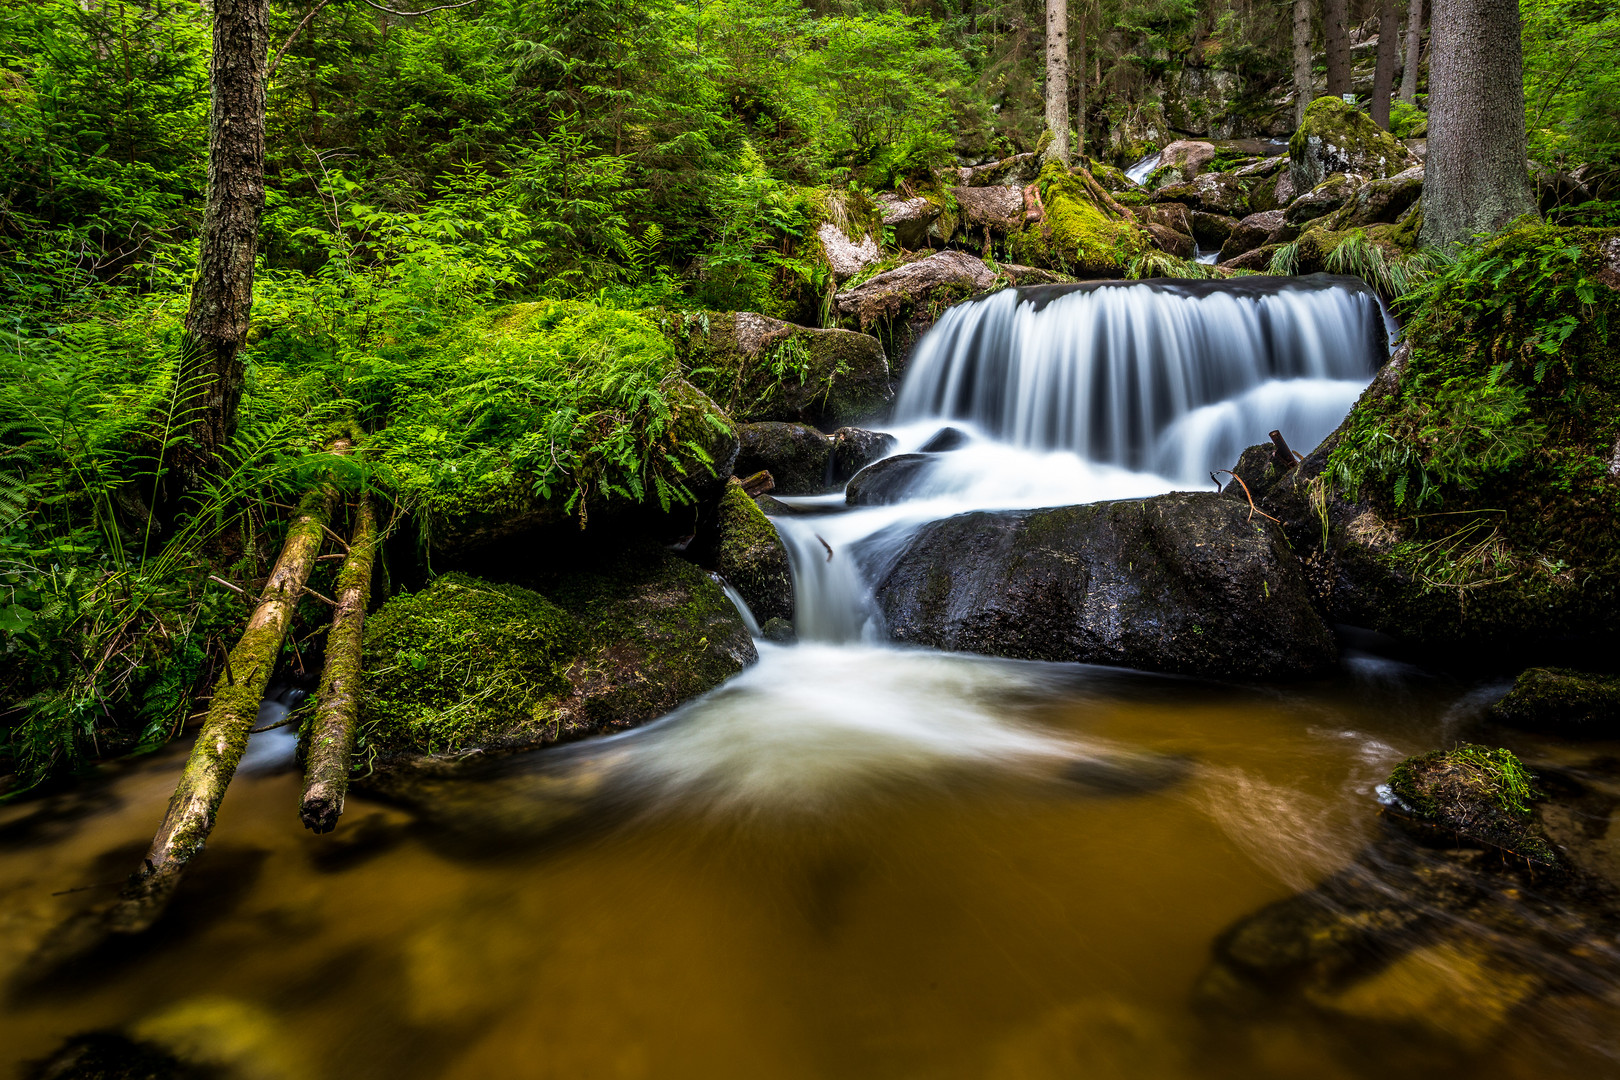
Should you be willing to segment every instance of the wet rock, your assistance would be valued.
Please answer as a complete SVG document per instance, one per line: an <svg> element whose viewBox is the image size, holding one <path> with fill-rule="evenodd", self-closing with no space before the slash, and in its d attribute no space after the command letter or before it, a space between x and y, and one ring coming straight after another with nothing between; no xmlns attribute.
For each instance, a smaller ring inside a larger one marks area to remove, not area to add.
<svg viewBox="0 0 1620 1080"><path fill-rule="evenodd" d="M795 644L797 640L796 630L792 622L782 618L773 618L766 621L761 628L761 634L767 640L776 644L785 645Z"/></svg>
<svg viewBox="0 0 1620 1080"><path fill-rule="evenodd" d="M652 719L737 673L757 656L740 615L709 575L655 544L595 555L583 552L566 567L547 567L525 586L449 573L418 593L397 595L366 621L359 714L370 746L384 765L402 766L424 756L449 752L511 750L552 744L625 729Z"/></svg>
<svg viewBox="0 0 1620 1080"><path fill-rule="evenodd" d="M714 568L743 598L756 620L762 623L773 618L792 620L794 609L794 590L789 555L774 527L759 506L746 493L734 477L721 496L717 514Z"/></svg>
<svg viewBox="0 0 1620 1080"><path fill-rule="evenodd" d="M895 438L890 434L855 428L843 428L834 432L831 456L831 481L833 485L844 484L862 469L890 453L896 444Z"/></svg>
<svg viewBox="0 0 1620 1080"><path fill-rule="evenodd" d="M850 506L890 505L904 500L908 495L915 480L932 466L933 459L928 454L910 453L886 458L864 469L851 479L846 489L846 504Z"/></svg>
<svg viewBox="0 0 1620 1080"><path fill-rule="evenodd" d="M996 277L982 259L950 249L881 273L858 286L835 294L835 305L842 316L855 319L862 330L875 330L894 343L896 356L895 375L904 370L903 358L909 354L910 347L947 307L993 287Z"/></svg>
<svg viewBox="0 0 1620 1080"><path fill-rule="evenodd" d="M1390 808L1399 820L1440 836L1459 837L1502 850L1515 857L1548 867L1559 865L1560 860L1532 815L1531 804L1538 796L1534 778L1510 751L1465 743L1447 751L1436 751L1403 760L1391 775L1388 786L1394 798Z"/></svg>
<svg viewBox="0 0 1620 1080"><path fill-rule="evenodd" d="M1206 166L1213 162L1216 155L1216 149L1211 143L1193 140L1177 140L1164 147L1161 153L1158 169L1175 169L1181 173L1182 182L1189 181L1197 177Z"/></svg>
<svg viewBox="0 0 1620 1080"><path fill-rule="evenodd" d="M874 201L880 209L884 226L892 229L895 241L902 249L913 250L928 246L929 229L941 215L942 210L939 205L922 196L907 198L894 193L882 193L874 196Z"/></svg>
<svg viewBox="0 0 1620 1080"><path fill-rule="evenodd" d="M847 330L803 327L749 312L711 312L678 316L668 332L692 381L739 423L787 421L833 426L857 422L884 411L892 397L889 365L882 345L875 337Z"/></svg>
<svg viewBox="0 0 1620 1080"><path fill-rule="evenodd" d="M1359 184L1355 179L1341 173L1331 176L1289 204L1285 212L1285 220L1288 224L1297 225L1328 215L1345 206L1357 191Z"/></svg>
<svg viewBox="0 0 1620 1080"><path fill-rule="evenodd" d="M1155 223L1150 223L1143 227L1152 238L1155 245L1162 251L1182 259L1192 259L1196 253L1196 242L1191 235L1181 233Z"/></svg>
<svg viewBox="0 0 1620 1080"><path fill-rule="evenodd" d="M213 1070L194 1067L183 1062L158 1045L133 1039L115 1032L102 1031L73 1036L48 1058L29 1064L21 1075L28 1080L207 1080L217 1075Z"/></svg>
<svg viewBox="0 0 1620 1080"><path fill-rule="evenodd" d="M1530 668L1519 675L1511 691L1492 707L1493 718L1521 729L1578 737L1609 739L1620 736L1620 677L1583 672L1562 668Z"/></svg>
<svg viewBox="0 0 1620 1080"><path fill-rule="evenodd" d="M1238 219L1224 215L1199 211L1191 215L1194 238L1200 247L1206 250L1219 250L1239 223Z"/></svg>
<svg viewBox="0 0 1620 1080"><path fill-rule="evenodd" d="M1185 204L1171 201L1147 205L1137 209L1139 220L1159 225L1190 237L1193 231L1190 213Z"/></svg>
<svg viewBox="0 0 1620 1080"><path fill-rule="evenodd" d="M1252 249L1230 260L1221 259L1220 266L1230 269L1242 269L1265 272L1268 268L1273 256L1281 246L1280 244L1268 244Z"/></svg>
<svg viewBox="0 0 1620 1080"><path fill-rule="evenodd" d="M1280 210L1271 210L1249 215L1238 222L1221 246L1220 260L1224 263L1266 244L1273 233L1285 223L1285 213Z"/></svg>
<svg viewBox="0 0 1620 1080"><path fill-rule="evenodd" d="M827 478L834 440L806 424L778 422L742 424L738 429L740 445L735 467L739 475L748 476L762 469L770 472L775 482L774 492L781 495L805 495L821 493L828 488Z"/></svg>
<svg viewBox="0 0 1620 1080"><path fill-rule="evenodd" d="M875 596L895 641L1018 658L1119 664L1146 669L1239 678L1300 676L1321 670L1334 661L1335 640L1314 609L1302 573L1280 530L1242 506L1213 494L1174 493L1149 499L1013 513L973 513L924 525L875 588Z"/></svg>
<svg viewBox="0 0 1620 1080"><path fill-rule="evenodd" d="M1311 103L1300 126L1290 140L1290 176L1295 192L1309 192L1335 173L1351 174L1360 182L1391 177L1417 164L1417 160L1400 140L1379 128L1369 117L1354 106L1334 97L1321 97Z"/></svg>
<svg viewBox="0 0 1620 1080"><path fill-rule="evenodd" d="M1021 188L996 186L992 187L957 187L952 193L962 211L962 220L969 236L977 236L986 228L994 235L1007 236L1022 227L1025 217L1024 199Z"/></svg>
<svg viewBox="0 0 1620 1080"><path fill-rule="evenodd" d="M1242 500L1247 504L1250 499L1259 502L1268 494L1289 470L1278 466L1275 445L1269 442L1246 448L1231 471L1237 476L1223 488L1222 493L1226 497Z"/></svg>
<svg viewBox="0 0 1620 1080"><path fill-rule="evenodd" d="M926 441L919 450L923 453L934 453L954 451L968 444L971 440L969 436L959 428L951 427L946 427L937 432Z"/></svg>
<svg viewBox="0 0 1620 1080"><path fill-rule="evenodd" d="M1219 214L1240 219L1251 212L1248 190L1243 182L1226 173L1206 173L1189 182L1161 188L1155 195L1155 201L1179 201L1193 210Z"/></svg>
<svg viewBox="0 0 1620 1080"><path fill-rule="evenodd" d="M881 253L877 244L870 235L860 237L858 242L850 239L843 230L829 222L821 224L816 234L826 260L838 282L842 282L880 261Z"/></svg>

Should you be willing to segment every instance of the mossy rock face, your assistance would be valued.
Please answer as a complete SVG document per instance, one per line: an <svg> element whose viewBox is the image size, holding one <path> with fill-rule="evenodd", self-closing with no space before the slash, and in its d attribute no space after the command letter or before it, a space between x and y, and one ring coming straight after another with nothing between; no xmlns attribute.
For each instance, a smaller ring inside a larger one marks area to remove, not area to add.
<svg viewBox="0 0 1620 1080"><path fill-rule="evenodd" d="M1098 183L1110 192L1119 193L1133 190L1138 187L1125 174L1123 170L1113 165L1092 161L1089 166L1089 170Z"/></svg>
<svg viewBox="0 0 1620 1080"><path fill-rule="evenodd" d="M1043 169L1037 181L1045 211L1044 220L1028 224L1008 241L1009 253L1015 261L1084 278L1123 277L1133 261L1155 246L1150 236L1133 221L1122 219L1098 202L1081 179L1067 172L1059 162L1051 162Z"/></svg>
<svg viewBox="0 0 1620 1080"><path fill-rule="evenodd" d="M892 398L889 365L882 345L875 337L846 330L802 327L749 312L711 312L700 315L676 313L664 321L689 379L713 398L737 424L774 420L840 426L882 413Z"/></svg>
<svg viewBox="0 0 1620 1080"><path fill-rule="evenodd" d="M716 520L715 570L741 594L758 623L763 624L773 619L793 620L794 592L790 561L786 549L771 522L735 479L722 495Z"/></svg>
<svg viewBox="0 0 1620 1080"><path fill-rule="evenodd" d="M1155 195L1155 201L1176 201L1184 203L1192 210L1223 215L1240 219L1251 212L1248 181L1241 180L1229 173L1206 173L1189 182L1159 188Z"/></svg>
<svg viewBox="0 0 1620 1080"><path fill-rule="evenodd" d="M658 546L646 545L623 550L530 583L538 588L486 581L464 574L445 574L419 593L396 596L366 621L361 696L362 754L376 754L384 764L418 756L473 750L511 750L545 745L628 728L654 718L737 673L756 656L740 615L710 576Z"/></svg>
<svg viewBox="0 0 1620 1080"><path fill-rule="evenodd" d="M1340 173L1328 177L1319 184L1298 197L1285 210L1285 220L1290 224L1301 225L1309 221L1322 218L1345 206L1356 193L1360 183L1344 174Z"/></svg>
<svg viewBox="0 0 1620 1080"><path fill-rule="evenodd" d="M1403 143L1377 126L1368 115L1337 97L1322 97L1313 101L1307 109L1303 121L1290 140L1289 148L1291 181L1295 192L1309 192L1333 173L1352 174L1362 181L1386 178L1419 164Z"/></svg>
<svg viewBox="0 0 1620 1080"><path fill-rule="evenodd" d="M1620 736L1620 676L1591 674L1563 668L1531 668L1520 674L1509 694L1492 707L1493 717L1514 727L1573 736L1606 739Z"/></svg>
<svg viewBox="0 0 1620 1080"><path fill-rule="evenodd" d="M1535 820L1531 804L1540 797L1533 776L1511 751L1464 743L1450 751L1436 751L1406 759L1390 775L1388 786L1396 802L1391 806L1400 818L1497 848L1509 854L1545 866L1559 865L1560 859Z"/></svg>
<svg viewBox="0 0 1620 1080"><path fill-rule="evenodd" d="M740 476L749 476L761 470L769 470L775 483L774 492L783 495L808 495L823 493L832 486L829 476L833 439L808 425L777 422L744 424L739 430L741 446L737 461Z"/></svg>
<svg viewBox="0 0 1620 1080"><path fill-rule="evenodd" d="M972 513L932 523L920 530L873 592L891 635L896 641L1016 658L1117 664L1144 669L1235 678L1283 678L1321 672L1337 657L1333 636L1316 612L1298 562L1277 527L1250 512L1248 506L1210 493L1174 493L1154 498L1013 513ZM880 464L893 470L904 456Z"/></svg>

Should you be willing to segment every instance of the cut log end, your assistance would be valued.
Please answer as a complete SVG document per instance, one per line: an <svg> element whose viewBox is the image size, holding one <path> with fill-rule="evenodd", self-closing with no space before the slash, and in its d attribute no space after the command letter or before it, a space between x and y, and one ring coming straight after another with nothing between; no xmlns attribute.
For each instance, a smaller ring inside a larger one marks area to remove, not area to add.
<svg viewBox="0 0 1620 1080"><path fill-rule="evenodd" d="M774 478L768 470L761 470L748 477L737 479L748 498L754 498L774 490L775 485Z"/></svg>
<svg viewBox="0 0 1620 1080"><path fill-rule="evenodd" d="M327 783L318 783L311 786L304 796L300 806L300 818L305 828L317 834L326 834L334 830L343 812L345 797L344 792Z"/></svg>

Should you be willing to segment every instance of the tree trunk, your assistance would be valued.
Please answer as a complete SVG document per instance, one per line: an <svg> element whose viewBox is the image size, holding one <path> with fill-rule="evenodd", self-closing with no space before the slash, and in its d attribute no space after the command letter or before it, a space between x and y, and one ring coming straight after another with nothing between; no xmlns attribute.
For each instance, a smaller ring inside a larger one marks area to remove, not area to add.
<svg viewBox="0 0 1620 1080"><path fill-rule="evenodd" d="M1528 174L1520 37L1520 18L1517 0L1438 0L1431 13L1428 133L1421 240L1429 245L1466 241L1477 234L1497 231L1522 214L1535 213L1537 206Z"/></svg>
<svg viewBox="0 0 1620 1080"><path fill-rule="evenodd" d="M298 600L321 549L336 492L324 485L304 496L275 565L241 639L228 657L225 671L215 685L209 709L161 825L139 869L131 876L105 923L112 932L129 934L143 932L160 916L191 859L202 849L215 823L215 815L242 756ZM339 453L347 445L341 442L334 449Z"/></svg>
<svg viewBox="0 0 1620 1080"><path fill-rule="evenodd" d="M1324 36L1324 47L1326 71L1326 95L1338 97L1351 91L1347 0L1323 0Z"/></svg>
<svg viewBox="0 0 1620 1080"><path fill-rule="evenodd" d="M1381 0L1379 8L1379 41L1377 50L1374 82L1369 112L1372 120L1382 129L1388 130L1390 125L1391 94L1400 35L1401 31L1394 0Z"/></svg>
<svg viewBox="0 0 1620 1080"><path fill-rule="evenodd" d="M1293 0L1293 82L1295 97L1294 124L1296 128L1302 124L1305 112L1314 95L1314 82L1312 68L1312 20L1314 0Z"/></svg>
<svg viewBox="0 0 1620 1080"><path fill-rule="evenodd" d="M326 644L325 661L318 690L318 705L311 724L300 816L305 826L317 833L331 832L343 810L354 745L364 619L371 592L371 578L377 539L375 516L370 496L362 496L358 501L348 555L339 574L335 599L337 606Z"/></svg>
<svg viewBox="0 0 1620 1080"><path fill-rule="evenodd" d="M257 240L265 200L264 177L265 78L268 44L267 0L213 0L213 49L210 62L211 98L207 193L197 272L185 324L178 389L186 406L182 426L189 439L184 442L175 462L182 490L193 490L201 479L215 472L220 453L234 434L245 372L239 354L248 333Z"/></svg>
<svg viewBox="0 0 1620 1080"><path fill-rule="evenodd" d="M1074 157L1084 165L1087 122L1087 105L1086 82L1087 60L1086 33L1087 15L1083 9L1079 24L1079 32L1074 43L1075 59L1069 70L1076 75L1074 79L1076 98L1074 120L1074 127L1076 134L1076 144L1073 148Z"/></svg>
<svg viewBox="0 0 1620 1080"><path fill-rule="evenodd" d="M1405 43L1405 58L1402 81L1399 96L1402 101L1414 105L1417 93L1420 59L1424 0L1408 0L1408 24Z"/></svg>
<svg viewBox="0 0 1620 1080"><path fill-rule="evenodd" d="M1067 167L1071 160L1069 132L1070 126L1068 111L1068 59L1067 0L1046 0L1046 68L1045 113L1046 126L1053 136L1044 156L1046 160L1057 160Z"/></svg>

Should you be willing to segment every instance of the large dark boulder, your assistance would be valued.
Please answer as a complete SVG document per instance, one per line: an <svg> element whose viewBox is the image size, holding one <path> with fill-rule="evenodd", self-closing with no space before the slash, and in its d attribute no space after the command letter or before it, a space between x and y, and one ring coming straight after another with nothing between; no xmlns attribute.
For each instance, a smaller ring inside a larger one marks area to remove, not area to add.
<svg viewBox="0 0 1620 1080"><path fill-rule="evenodd" d="M846 489L846 503L851 506L891 505L902 501L907 498L916 479L933 464L934 457L927 453L909 453L886 458L860 471L849 483Z"/></svg>
<svg viewBox="0 0 1620 1080"><path fill-rule="evenodd" d="M863 469L892 452L897 442L893 436L886 433L851 427L846 427L834 432L832 438L831 465L831 480L834 485L845 483Z"/></svg>
<svg viewBox="0 0 1620 1080"><path fill-rule="evenodd" d="M1271 235L1284 224L1285 216L1281 210L1269 210L1252 214L1242 219L1221 244L1220 261L1227 262L1268 243Z"/></svg>
<svg viewBox="0 0 1620 1080"><path fill-rule="evenodd" d="M1013 513L974 513L932 523L922 528L875 587L875 596L895 641L1018 658L1118 664L1153 670L1237 678L1277 678L1312 674L1334 663L1335 639L1312 605L1298 562L1278 529L1240 504L1211 493L1174 493L1154 498Z"/></svg>
<svg viewBox="0 0 1620 1080"><path fill-rule="evenodd" d="M758 623L763 624L774 618L792 621L794 610L794 590L790 561L786 549L769 518L734 477L721 497L717 513L714 552L714 568L743 598Z"/></svg>
<svg viewBox="0 0 1620 1080"><path fill-rule="evenodd" d="M1213 251L1220 249L1239 223L1238 219L1221 214L1198 211L1191 215L1193 235L1201 248Z"/></svg>
<svg viewBox="0 0 1620 1080"><path fill-rule="evenodd" d="M1218 214L1241 219L1252 211L1247 184L1228 173L1206 173L1189 182L1159 189L1154 196L1155 201L1174 201L1183 203L1192 210Z"/></svg>
<svg viewBox="0 0 1620 1080"><path fill-rule="evenodd" d="M775 482L774 492L785 495L805 495L821 493L829 488L829 466L834 440L811 426L793 423L767 422L741 425L738 429L740 445L735 467L738 476L749 476L761 470L770 471Z"/></svg>

